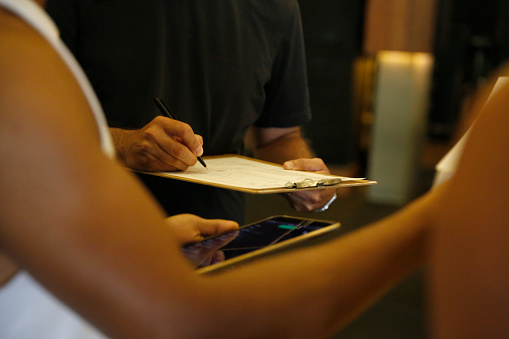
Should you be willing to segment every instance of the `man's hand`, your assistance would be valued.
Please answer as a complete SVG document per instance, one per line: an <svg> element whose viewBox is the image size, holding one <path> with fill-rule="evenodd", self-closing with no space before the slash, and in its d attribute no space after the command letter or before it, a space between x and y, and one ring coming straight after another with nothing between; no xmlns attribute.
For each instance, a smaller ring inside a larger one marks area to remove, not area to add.
<svg viewBox="0 0 509 339"><path fill-rule="evenodd" d="M171 171L184 170L193 165L197 162L197 157L203 155L203 140L201 136L194 133L192 129L188 124L175 120L166 117L158 116L142 128L137 130L127 130L115 128L110 128L114 141L117 155L124 165L132 169L144 171Z"/></svg>
<svg viewBox="0 0 509 339"><path fill-rule="evenodd" d="M301 212L319 210L325 206L335 198L336 190L335 188L325 188L327 189L301 191L301 192L290 193L285 195L292 206L296 211ZM322 159L318 158L308 159L302 158L300 159L286 161L283 165L284 168L288 170L301 170L310 171L322 174L331 174Z"/></svg>

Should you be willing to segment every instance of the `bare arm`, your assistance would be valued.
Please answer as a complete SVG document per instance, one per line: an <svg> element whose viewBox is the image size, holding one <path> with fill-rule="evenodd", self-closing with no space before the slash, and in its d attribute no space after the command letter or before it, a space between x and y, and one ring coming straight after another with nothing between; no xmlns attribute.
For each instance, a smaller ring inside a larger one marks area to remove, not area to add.
<svg viewBox="0 0 509 339"><path fill-rule="evenodd" d="M0 244L2 251L21 267L28 270L60 298L90 318L99 327L110 320L113 333L130 333L119 328L123 317L148 301L146 295L137 297L132 295L134 285L149 287L142 277L151 270L150 275L157 275L153 259L166 261L168 257L178 257L174 236L165 223L162 212L130 174L104 156L99 147L98 132L86 101L72 76L55 53L41 39L22 23L1 11L3 33L0 60L0 106L0 152L2 159L0 186L2 192L0 206ZM110 304L102 309L113 317L103 321L94 313L105 304ZM172 266L177 276L180 271L189 269L184 261L178 261ZM139 268L141 274L137 278L133 275ZM20 33L3 34L12 31Z"/></svg>
<svg viewBox="0 0 509 339"><path fill-rule="evenodd" d="M302 136L300 127L280 128L266 128L252 127L251 130L253 137L253 150L256 157L268 161L282 164L286 161L301 158L313 158L314 154Z"/></svg>

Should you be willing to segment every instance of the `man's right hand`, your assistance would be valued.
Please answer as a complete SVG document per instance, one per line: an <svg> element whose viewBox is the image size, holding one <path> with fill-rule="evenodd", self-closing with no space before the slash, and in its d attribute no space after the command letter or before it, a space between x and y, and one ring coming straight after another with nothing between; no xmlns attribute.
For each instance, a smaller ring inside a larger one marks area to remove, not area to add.
<svg viewBox="0 0 509 339"><path fill-rule="evenodd" d="M194 134L192 129L188 124L162 116L158 116L142 128L137 130L128 130L116 128L110 128L119 160L126 166L132 169L143 171L173 171L184 170L193 165L197 162L197 157L203 155L203 139L200 135Z"/></svg>

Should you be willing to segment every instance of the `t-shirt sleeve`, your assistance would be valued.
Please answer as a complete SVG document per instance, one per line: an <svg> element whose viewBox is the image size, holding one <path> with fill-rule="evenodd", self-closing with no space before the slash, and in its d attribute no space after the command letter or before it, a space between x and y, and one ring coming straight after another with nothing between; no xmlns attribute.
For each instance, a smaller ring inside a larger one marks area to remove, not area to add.
<svg viewBox="0 0 509 339"><path fill-rule="evenodd" d="M295 4L294 10L291 16L274 63L270 80L265 86L266 99L262 114L259 119L255 122L255 126L262 127L289 127L298 126L310 121L312 117L310 108L304 42L299 4Z"/></svg>

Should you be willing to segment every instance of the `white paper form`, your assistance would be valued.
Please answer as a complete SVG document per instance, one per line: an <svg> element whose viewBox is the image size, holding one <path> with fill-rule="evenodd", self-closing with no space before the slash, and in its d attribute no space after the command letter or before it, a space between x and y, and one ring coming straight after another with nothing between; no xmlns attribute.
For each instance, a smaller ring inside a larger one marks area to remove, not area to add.
<svg viewBox="0 0 509 339"><path fill-rule="evenodd" d="M279 188L283 188L289 183L297 183L306 180L321 180L333 178L341 178L341 181L362 180L358 178L341 177L329 175L325 175L309 172L286 170L280 166L258 161L243 157L235 156L224 156L226 157L206 158L207 169L198 163L182 172L170 172L158 173L166 176L179 178L191 181L202 182L224 186L258 190Z"/></svg>

